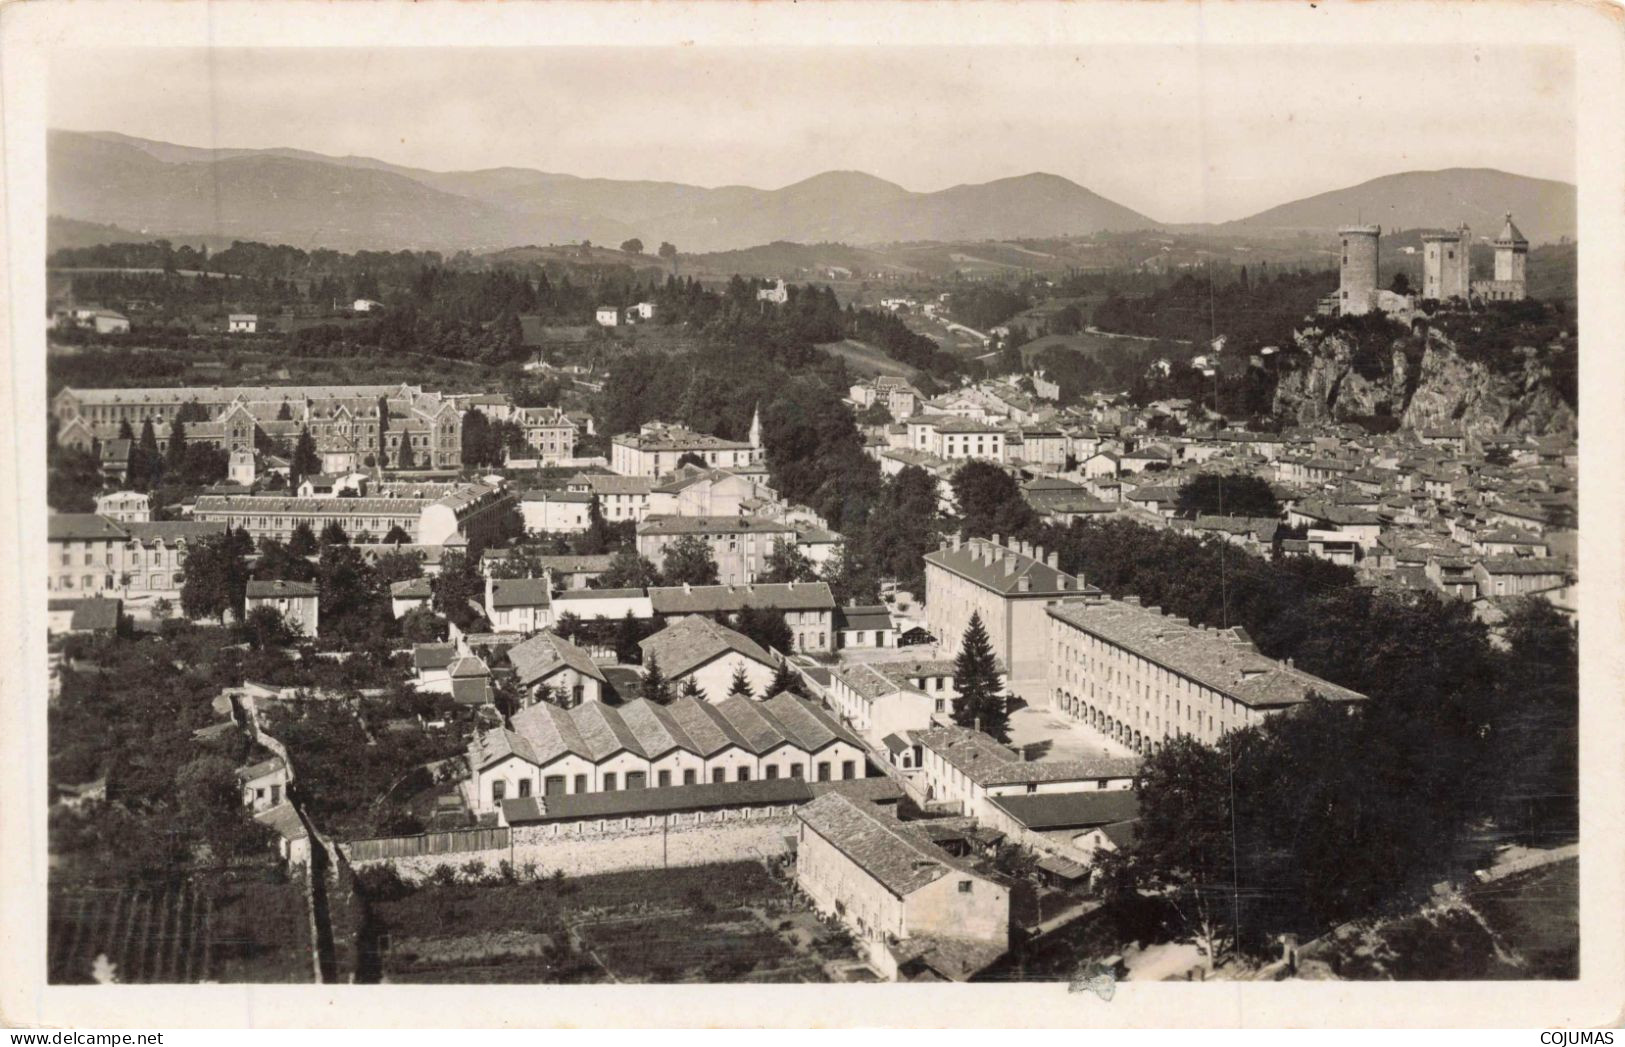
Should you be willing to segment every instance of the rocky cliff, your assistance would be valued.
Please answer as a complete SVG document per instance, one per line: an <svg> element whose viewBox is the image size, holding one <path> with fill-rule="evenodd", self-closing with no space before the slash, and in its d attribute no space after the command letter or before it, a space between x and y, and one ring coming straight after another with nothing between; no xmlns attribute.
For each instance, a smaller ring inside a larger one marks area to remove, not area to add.
<svg viewBox="0 0 1625 1047"><path fill-rule="evenodd" d="M1405 429L1423 429L1457 424L1473 437L1504 433L1541 435L1575 430L1576 413L1563 399L1539 348L1521 346L1514 352L1519 366L1492 370L1483 363L1465 358L1445 335L1434 328L1389 338L1338 330L1322 331L1311 328L1296 334L1296 366L1279 377L1273 404L1278 416L1304 424L1382 415L1398 418Z"/></svg>

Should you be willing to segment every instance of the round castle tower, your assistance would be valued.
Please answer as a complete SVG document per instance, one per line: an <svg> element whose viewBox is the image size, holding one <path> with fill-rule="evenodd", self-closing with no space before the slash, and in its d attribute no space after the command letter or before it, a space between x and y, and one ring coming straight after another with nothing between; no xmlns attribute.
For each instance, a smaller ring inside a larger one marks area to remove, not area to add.
<svg viewBox="0 0 1625 1047"><path fill-rule="evenodd" d="M1341 256L1338 305L1340 315L1363 315L1371 310L1375 293L1378 289L1378 249L1381 230L1379 225L1352 225L1340 228Z"/></svg>

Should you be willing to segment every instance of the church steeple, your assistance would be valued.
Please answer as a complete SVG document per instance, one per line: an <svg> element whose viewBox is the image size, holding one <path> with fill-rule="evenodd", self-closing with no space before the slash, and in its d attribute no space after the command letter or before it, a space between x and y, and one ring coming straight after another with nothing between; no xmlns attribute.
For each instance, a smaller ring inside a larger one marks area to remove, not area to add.
<svg viewBox="0 0 1625 1047"><path fill-rule="evenodd" d="M762 448L761 435L761 427L759 409L759 403L753 407L753 416L749 434L749 442L752 447L758 449Z"/></svg>

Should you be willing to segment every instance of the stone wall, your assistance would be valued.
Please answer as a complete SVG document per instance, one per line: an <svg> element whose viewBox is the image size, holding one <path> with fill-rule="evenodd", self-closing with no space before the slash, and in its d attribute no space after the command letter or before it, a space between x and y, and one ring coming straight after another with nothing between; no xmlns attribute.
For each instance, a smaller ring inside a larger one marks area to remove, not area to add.
<svg viewBox="0 0 1625 1047"><path fill-rule="evenodd" d="M703 812L697 819L693 812L591 821L514 826L509 849L385 859L408 881L425 877L443 863L457 870L470 861L483 862L487 872L494 872L500 862L511 861L517 870L532 862L544 875L559 871L571 876L674 866L689 866L781 856L789 853L797 824L793 805ZM355 862L357 868L380 863Z"/></svg>

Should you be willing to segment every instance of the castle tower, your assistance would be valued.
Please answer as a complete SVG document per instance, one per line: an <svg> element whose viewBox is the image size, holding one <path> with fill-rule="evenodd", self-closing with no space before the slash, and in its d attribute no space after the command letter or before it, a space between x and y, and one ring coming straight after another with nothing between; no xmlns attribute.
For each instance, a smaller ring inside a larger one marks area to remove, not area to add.
<svg viewBox="0 0 1625 1047"><path fill-rule="evenodd" d="M1528 241L1513 223L1511 212L1506 212L1504 228L1493 243L1495 257L1494 266L1494 279L1503 291L1503 297L1513 300L1520 300L1526 297L1526 264L1528 249Z"/></svg>
<svg viewBox="0 0 1625 1047"><path fill-rule="evenodd" d="M1444 301L1454 297L1467 298L1469 291L1470 264L1469 257L1471 241L1469 227L1464 224L1454 231L1431 232L1423 235L1423 277L1422 298Z"/></svg>
<svg viewBox="0 0 1625 1047"><path fill-rule="evenodd" d="M1340 228L1341 256L1338 305L1340 315L1365 315L1373 306L1373 300L1378 287L1378 248L1381 229L1376 225L1355 225Z"/></svg>

